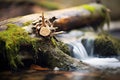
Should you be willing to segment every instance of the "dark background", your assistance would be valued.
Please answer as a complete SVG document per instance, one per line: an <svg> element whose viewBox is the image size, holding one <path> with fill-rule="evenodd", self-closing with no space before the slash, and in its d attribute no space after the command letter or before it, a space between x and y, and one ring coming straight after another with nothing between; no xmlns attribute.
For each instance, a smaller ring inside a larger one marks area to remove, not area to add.
<svg viewBox="0 0 120 80"><path fill-rule="evenodd" d="M95 2L95 0L0 0L0 21L10 18L17 17L17 16L21 16L29 14L36 13L43 11L55 10L60 9L67 8L71 7L76 6L87 3ZM103 2L101 3L108 7L111 11L111 14L112 20L119 20L120 18L120 0L100 0Z"/></svg>

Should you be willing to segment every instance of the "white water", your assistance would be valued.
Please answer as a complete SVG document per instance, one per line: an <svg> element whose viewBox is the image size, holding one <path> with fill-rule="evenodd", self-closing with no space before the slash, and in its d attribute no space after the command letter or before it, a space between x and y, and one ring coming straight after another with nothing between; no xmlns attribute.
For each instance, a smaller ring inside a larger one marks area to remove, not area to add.
<svg viewBox="0 0 120 80"><path fill-rule="evenodd" d="M88 58L88 55L84 47L81 42L81 40L79 41L69 43L73 46L73 52L74 54L72 55L76 58L82 60L80 59L84 59Z"/></svg>
<svg viewBox="0 0 120 80"><path fill-rule="evenodd" d="M81 42L80 36L84 35L83 34L82 32L78 31L73 31L67 34L63 34L65 35L61 36L62 38L61 40L66 43L72 46L73 47L72 52L74 54L72 54L74 58L76 58L83 61L83 62L91 65L92 66L103 69L104 68L120 68L120 61L118 59L114 58L102 58L94 57L94 55L93 50L94 52L94 45L93 47L94 41L94 37L90 36L86 36L88 37L86 38L90 40L86 40L88 41L84 44L85 46L85 48ZM89 34L87 35L92 35L90 34Z"/></svg>
<svg viewBox="0 0 120 80"><path fill-rule="evenodd" d="M94 57L93 53L93 49L94 47L92 42L88 40L89 42L86 43L86 48L83 46L81 42L82 41L76 41L69 44L72 44L73 48L73 53L74 57L81 60L85 63L90 64L92 66L103 69L104 68L120 68L120 61L118 59L114 58L102 58ZM86 50L89 50L89 57L87 51L85 50L88 49ZM92 43L89 43L90 42Z"/></svg>
<svg viewBox="0 0 120 80"><path fill-rule="evenodd" d="M118 59L114 58L99 58L95 57L97 58L93 57L95 58L89 58L85 60L82 60L82 61L91 65L92 66L103 69L104 68L120 68L120 61Z"/></svg>

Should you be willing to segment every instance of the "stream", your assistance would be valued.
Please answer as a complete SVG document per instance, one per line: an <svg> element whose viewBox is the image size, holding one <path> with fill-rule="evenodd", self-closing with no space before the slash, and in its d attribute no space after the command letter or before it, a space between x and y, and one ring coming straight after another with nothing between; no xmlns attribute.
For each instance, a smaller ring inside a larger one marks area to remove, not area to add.
<svg viewBox="0 0 120 80"><path fill-rule="evenodd" d="M70 33L61 35L60 37L62 36L61 40L70 46L72 50L71 52L71 56L78 59L79 60L83 61L83 62L88 64L96 68L101 69L109 69L107 68L113 69L120 68L120 62L118 58L114 57L109 57L105 58L103 57L99 57L99 54L98 56L94 56L94 37L95 37L94 33L88 32L85 34L84 35L81 31L77 30L73 30L75 31L71 31ZM84 39L86 39L84 43L82 43L82 39L86 38ZM66 37L67 39L67 40L65 39ZM90 35L92 36L89 36Z"/></svg>
<svg viewBox="0 0 120 80"><path fill-rule="evenodd" d="M85 35L82 31L78 30L73 30L68 33L59 35L58 35L57 39L58 38L62 41L70 46L71 54L72 57L82 61L85 63L90 65L91 66L96 68L97 69L87 71L89 70L72 71L60 71L56 70L50 71L45 71L27 70L13 73L9 71L1 72L0 73L0 80L120 80L120 62L119 58L114 57L102 58L104 57L99 58L99 56L94 56L94 35L95 33L88 32L87 31ZM112 34L117 37L119 37L120 32L116 33L118 34L116 35L113 30L112 32L113 28L110 32L110 34ZM88 38L89 36L89 39L83 44L81 39Z"/></svg>

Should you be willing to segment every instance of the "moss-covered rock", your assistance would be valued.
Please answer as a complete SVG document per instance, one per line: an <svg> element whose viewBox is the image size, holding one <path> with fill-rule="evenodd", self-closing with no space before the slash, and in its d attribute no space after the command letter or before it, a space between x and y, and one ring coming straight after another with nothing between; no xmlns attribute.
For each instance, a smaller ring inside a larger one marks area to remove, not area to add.
<svg viewBox="0 0 120 80"><path fill-rule="evenodd" d="M88 66L77 60L76 60L66 54L69 54L69 51L67 46L63 43L58 41L53 37L40 37L42 36L36 37L30 37L28 33L21 27L17 26L14 24L7 24L8 28L5 30L0 32L0 46L1 50L0 51L0 62L4 61L3 62L3 63L6 62L5 65L7 64L11 68L16 70L17 69L23 65L29 64L28 68L31 64L32 64L36 64L41 66L50 68L52 69L57 66L58 67L65 70L70 70L74 68L74 69L78 68L79 69L86 68L86 65L88 68ZM30 60L32 60L32 62L30 63L29 61L25 62L23 62L23 59L29 59L29 56L31 57ZM0 66L4 67L2 63ZM26 56L27 53L27 58Z"/></svg>
<svg viewBox="0 0 120 80"><path fill-rule="evenodd" d="M28 45L26 44L32 45L34 54L36 50L35 46L36 44L35 45L36 38L33 38L29 37L29 36L23 29L18 26L17 26L14 24L7 24L8 27L7 30L1 31L0 34L0 48L1 48L0 52L1 56L3 54L6 59L7 59L9 64L10 64L11 67L17 68L17 64L22 64L21 59L19 55L20 46L23 45Z"/></svg>
<svg viewBox="0 0 120 80"><path fill-rule="evenodd" d="M65 53L69 55L70 55L70 51L68 45L63 43L64 42L58 42L58 48L61 50Z"/></svg>
<svg viewBox="0 0 120 80"><path fill-rule="evenodd" d="M120 40L113 37L107 33L100 33L96 39L95 40L94 45L95 49L94 47L94 53L97 55L104 56L105 57L116 56L120 54Z"/></svg>

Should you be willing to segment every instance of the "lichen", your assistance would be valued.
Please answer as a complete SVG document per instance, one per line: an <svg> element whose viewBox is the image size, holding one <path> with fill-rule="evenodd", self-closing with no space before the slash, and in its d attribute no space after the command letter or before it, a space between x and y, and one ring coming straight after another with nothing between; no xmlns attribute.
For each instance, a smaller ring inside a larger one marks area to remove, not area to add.
<svg viewBox="0 0 120 80"><path fill-rule="evenodd" d="M100 55L101 56L108 57L112 56L116 56L120 54L120 40L115 38L110 35L106 33L103 33L99 34L95 41L94 46L95 46L95 50L94 48L96 54Z"/></svg>
<svg viewBox="0 0 120 80"><path fill-rule="evenodd" d="M32 38L28 36L28 35L23 29L18 26L17 26L14 24L7 24L8 27L7 30L3 31L0 32L0 46L2 46L3 47L0 52L0 54L7 54L5 56L7 57L9 64L12 68L17 68L17 64L23 65L21 60L18 54L19 53L20 45L31 44L33 46L35 53L37 51L35 46L36 44L36 38ZM3 43L5 44L2 44Z"/></svg>

